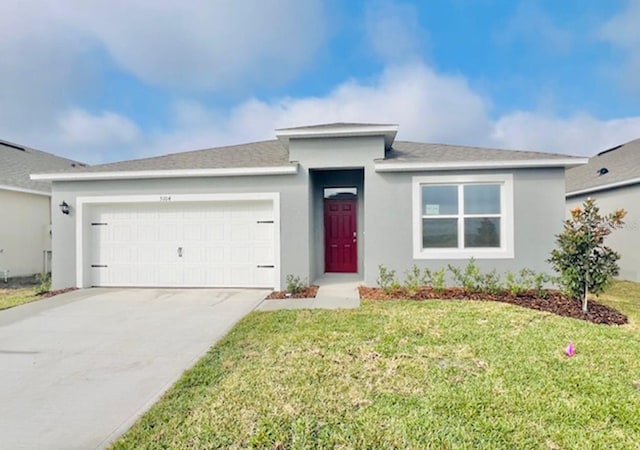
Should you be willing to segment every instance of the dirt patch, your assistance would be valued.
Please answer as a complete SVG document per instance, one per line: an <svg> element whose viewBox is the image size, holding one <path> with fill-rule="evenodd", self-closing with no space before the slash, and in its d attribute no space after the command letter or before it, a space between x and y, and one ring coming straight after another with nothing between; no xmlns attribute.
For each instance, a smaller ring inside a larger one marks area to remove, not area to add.
<svg viewBox="0 0 640 450"><path fill-rule="evenodd" d="M359 290L360 298L375 300L389 300L400 299L417 300L446 299L481 301L495 301L508 303L536 310L549 312L561 316L584 320L598 324L617 325L627 324L628 320L625 315L613 308L594 301L589 301L589 313L583 314L580 301L566 297L561 292L553 290L547 291L547 296L543 298L537 295L535 291L528 291L519 295L514 295L508 292L504 292L497 294L491 294L471 292L461 288L448 288L441 292L437 292L430 288L421 288L416 291L409 291L406 287L386 292L380 288L373 288L361 286Z"/></svg>
<svg viewBox="0 0 640 450"><path fill-rule="evenodd" d="M40 283L39 277L36 275L31 276L17 277L12 277L8 278L6 284L0 275L0 288L7 289L12 289L27 288L39 285Z"/></svg>
<svg viewBox="0 0 640 450"><path fill-rule="evenodd" d="M319 286L315 285L311 285L306 288L295 294L291 294L286 291L274 291L265 299L277 299L296 298L300 299L301 298L315 298L318 290Z"/></svg>

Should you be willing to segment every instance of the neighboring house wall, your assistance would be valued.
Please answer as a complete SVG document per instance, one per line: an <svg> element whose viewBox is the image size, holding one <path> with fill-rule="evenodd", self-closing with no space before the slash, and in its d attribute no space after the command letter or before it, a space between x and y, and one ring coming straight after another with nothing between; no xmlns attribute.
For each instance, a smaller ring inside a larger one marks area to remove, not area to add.
<svg viewBox="0 0 640 450"><path fill-rule="evenodd" d="M50 196L4 190L0 190L0 207L2 211L2 217L0 221L0 269L8 269L10 277L23 276L28 276L42 272L44 268L44 250L49 248L50 244L47 231L50 223Z"/></svg>
<svg viewBox="0 0 640 450"><path fill-rule="evenodd" d="M615 231L606 238L606 244L621 254L619 262L620 271L619 278L634 281L640 282L640 185L634 185L605 191L596 192L585 195L571 197L566 200L566 212L568 216L570 210L582 204L586 198L590 197L595 199L602 215L607 214L622 208L628 212L624 220L625 224L623 228Z"/></svg>

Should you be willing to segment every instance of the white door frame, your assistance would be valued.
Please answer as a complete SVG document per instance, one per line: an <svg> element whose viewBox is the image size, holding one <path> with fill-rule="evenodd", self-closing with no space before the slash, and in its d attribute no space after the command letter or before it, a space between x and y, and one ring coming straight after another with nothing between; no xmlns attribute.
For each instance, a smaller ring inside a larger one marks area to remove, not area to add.
<svg viewBox="0 0 640 450"><path fill-rule="evenodd" d="M76 287L81 288L90 287L90 282L85 265L85 250L87 242L85 242L85 207L96 204L119 203L169 203L192 202L251 201L271 201L273 206L274 228L274 278L273 282L275 290L281 290L280 237L280 194L276 192L268 193L235 193L213 194L169 194L98 196L77 197L75 206L76 212Z"/></svg>

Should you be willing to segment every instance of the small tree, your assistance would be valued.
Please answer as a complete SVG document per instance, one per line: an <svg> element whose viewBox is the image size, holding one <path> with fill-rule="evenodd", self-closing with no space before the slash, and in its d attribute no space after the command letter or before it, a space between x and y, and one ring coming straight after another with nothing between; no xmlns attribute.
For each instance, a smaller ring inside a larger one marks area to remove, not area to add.
<svg viewBox="0 0 640 450"><path fill-rule="evenodd" d="M599 209L594 199L588 197L581 207L577 207L571 210L571 217L564 221L564 227L563 232L556 236L557 248L552 251L549 261L555 270L560 274L561 282L568 294L577 299L582 298L582 309L584 313L588 313L588 302L587 297L589 292L597 295L605 289L612 277L618 275L619 269L617 262L620 258L619 254L603 244L604 240L614 229L621 228L626 211L620 209L605 216L599 215Z"/></svg>

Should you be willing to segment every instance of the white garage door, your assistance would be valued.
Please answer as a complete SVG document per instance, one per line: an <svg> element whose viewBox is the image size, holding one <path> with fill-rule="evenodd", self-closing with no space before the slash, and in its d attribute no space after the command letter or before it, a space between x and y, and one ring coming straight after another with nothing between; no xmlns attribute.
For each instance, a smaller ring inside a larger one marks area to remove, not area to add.
<svg viewBox="0 0 640 450"><path fill-rule="evenodd" d="M92 286L190 287L274 287L274 222L272 201L232 201L226 202L202 202L109 204L93 205L90 212L90 236L89 255L91 281Z"/></svg>

